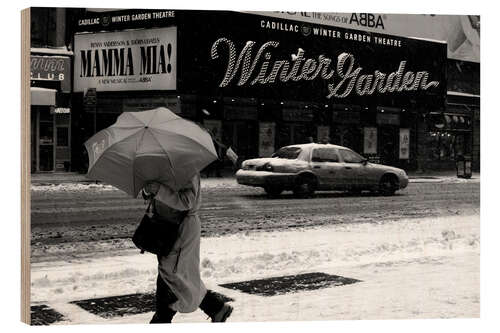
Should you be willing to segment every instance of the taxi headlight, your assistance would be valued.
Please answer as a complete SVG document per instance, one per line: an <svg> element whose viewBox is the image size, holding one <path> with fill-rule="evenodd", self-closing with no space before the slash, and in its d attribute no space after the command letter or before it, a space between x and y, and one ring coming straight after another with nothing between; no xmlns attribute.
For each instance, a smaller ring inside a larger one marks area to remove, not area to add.
<svg viewBox="0 0 500 333"><path fill-rule="evenodd" d="M271 164L269 163L265 163L265 164L256 168L257 171L273 171L273 168Z"/></svg>

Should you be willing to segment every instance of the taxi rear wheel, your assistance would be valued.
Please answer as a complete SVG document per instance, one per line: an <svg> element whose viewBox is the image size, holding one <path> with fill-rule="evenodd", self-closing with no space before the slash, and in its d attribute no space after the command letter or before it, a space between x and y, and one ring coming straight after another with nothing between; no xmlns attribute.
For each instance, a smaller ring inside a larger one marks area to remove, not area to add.
<svg viewBox="0 0 500 333"><path fill-rule="evenodd" d="M293 190L294 195L301 198L305 198L313 196L314 193L316 188L316 181L314 177L315 176L300 176L297 180L295 186Z"/></svg>

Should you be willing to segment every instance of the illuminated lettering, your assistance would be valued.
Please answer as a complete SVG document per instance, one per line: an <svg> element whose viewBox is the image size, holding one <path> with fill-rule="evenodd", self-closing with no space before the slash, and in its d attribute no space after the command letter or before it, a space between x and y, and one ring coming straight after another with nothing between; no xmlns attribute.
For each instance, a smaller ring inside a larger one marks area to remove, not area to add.
<svg viewBox="0 0 500 333"><path fill-rule="evenodd" d="M328 87L330 93L327 98L335 97L342 98L347 97L351 92L356 82L358 76L362 69L363 68L359 67L353 71L354 63L354 55L347 53L343 53L338 56L337 69L337 73L340 77L342 79L338 85L329 84ZM347 69L344 73L344 67L347 61L349 61L348 64ZM344 85L345 87L344 91L341 94L339 91Z"/></svg>
<svg viewBox="0 0 500 333"><path fill-rule="evenodd" d="M213 43L211 50L211 59L218 59L220 50L225 45L226 55L226 70L218 87L227 87L234 81L239 86L262 84L273 84L278 80L283 83L290 81L298 82L319 79L329 81L327 98L344 98L354 93L360 96L408 91L426 90L440 86L438 81L429 81L430 74L426 71L413 72L406 70L407 60L400 61L396 71L387 73L376 70L372 74L362 73L363 67L356 64L355 55L345 52L340 54L337 58L335 69L331 69L332 59L320 54L317 58L305 58L305 49L299 48L295 54L291 54L291 59L273 59L272 51L280 45L278 41L269 41L265 43L255 52L256 42L248 41L238 54L235 44L227 38L220 38Z"/></svg>

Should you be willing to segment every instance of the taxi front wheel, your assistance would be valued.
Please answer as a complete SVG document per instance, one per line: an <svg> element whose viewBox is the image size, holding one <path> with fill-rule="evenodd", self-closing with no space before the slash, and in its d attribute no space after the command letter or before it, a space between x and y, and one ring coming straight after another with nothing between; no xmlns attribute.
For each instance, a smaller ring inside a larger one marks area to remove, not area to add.
<svg viewBox="0 0 500 333"><path fill-rule="evenodd" d="M379 186L379 192L381 195L388 196L394 195L395 192L398 188L398 182L396 177L391 175L384 175L380 181Z"/></svg>

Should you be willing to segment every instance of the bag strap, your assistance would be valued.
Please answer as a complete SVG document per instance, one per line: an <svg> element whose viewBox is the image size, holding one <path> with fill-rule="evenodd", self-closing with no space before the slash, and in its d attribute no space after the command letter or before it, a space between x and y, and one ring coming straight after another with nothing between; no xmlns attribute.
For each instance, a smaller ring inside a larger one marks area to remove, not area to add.
<svg viewBox="0 0 500 333"><path fill-rule="evenodd" d="M146 212L148 215L150 212L150 208L152 204L153 200L153 199L152 197L149 201L149 203L147 207Z"/></svg>

